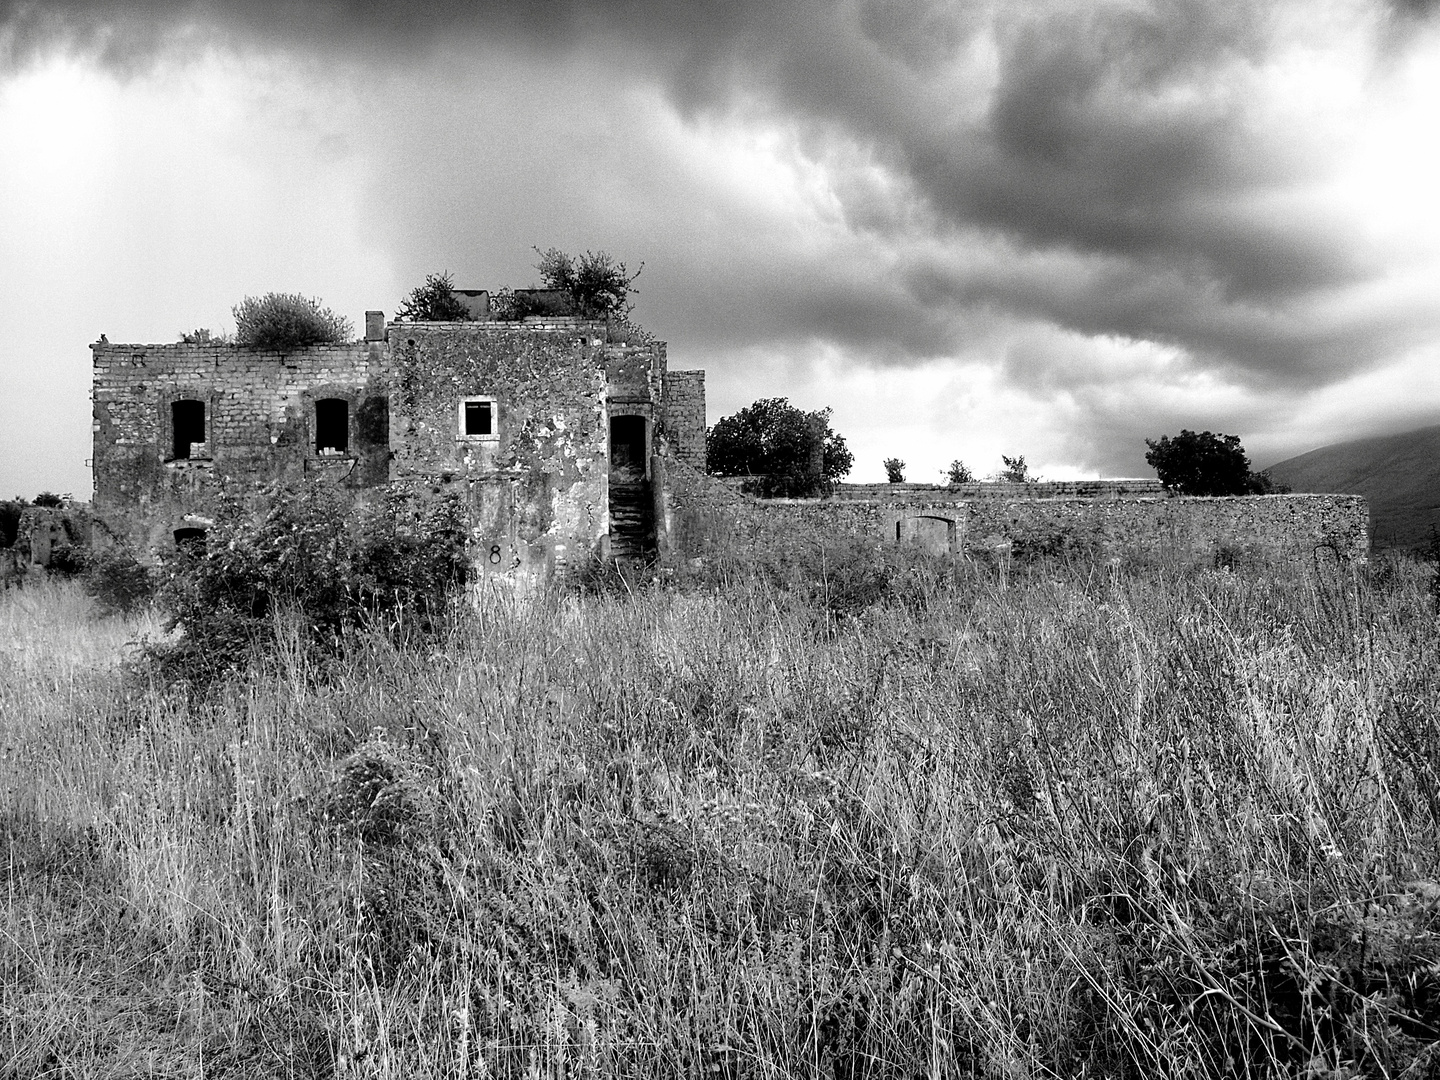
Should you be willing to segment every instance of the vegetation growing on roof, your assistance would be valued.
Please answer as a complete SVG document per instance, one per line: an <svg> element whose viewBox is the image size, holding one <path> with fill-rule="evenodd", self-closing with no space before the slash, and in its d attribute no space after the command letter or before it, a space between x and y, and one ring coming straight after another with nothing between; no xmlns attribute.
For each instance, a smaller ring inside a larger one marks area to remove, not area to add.
<svg viewBox="0 0 1440 1080"><path fill-rule="evenodd" d="M448 271L427 275L423 284L414 288L397 309L397 318L404 320L421 321L469 321L472 317L470 310L461 297L455 293L452 278Z"/></svg>
<svg viewBox="0 0 1440 1080"><path fill-rule="evenodd" d="M322 306L319 301L302 295L270 292L258 297L247 297L232 309L236 324L236 344L258 350L283 352L314 345L345 342L353 336L353 328L349 320Z"/></svg>

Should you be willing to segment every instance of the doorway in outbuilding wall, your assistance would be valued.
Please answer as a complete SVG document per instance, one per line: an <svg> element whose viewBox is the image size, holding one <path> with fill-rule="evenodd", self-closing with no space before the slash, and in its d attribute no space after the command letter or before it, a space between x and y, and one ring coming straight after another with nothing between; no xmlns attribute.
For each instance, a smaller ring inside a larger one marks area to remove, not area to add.
<svg viewBox="0 0 1440 1080"><path fill-rule="evenodd" d="M648 466L648 420L642 416L615 416L610 418L609 487L609 553L612 558L643 558L653 554L655 547L655 526L652 494Z"/></svg>

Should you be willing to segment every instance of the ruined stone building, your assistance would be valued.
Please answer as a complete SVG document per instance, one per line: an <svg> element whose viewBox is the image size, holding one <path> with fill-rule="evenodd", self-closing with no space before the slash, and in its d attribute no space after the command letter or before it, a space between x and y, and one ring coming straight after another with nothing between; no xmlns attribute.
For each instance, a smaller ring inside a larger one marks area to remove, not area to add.
<svg viewBox="0 0 1440 1080"><path fill-rule="evenodd" d="M462 495L468 508L476 565L486 570L544 575L581 557L643 555L656 548L667 461L703 465L705 437L704 371L668 371L665 343L609 344L606 323L570 317L528 318L521 322L386 323L381 312L367 312L365 340L271 353L228 344L93 344L94 512L112 534L143 551L158 552L205 536L222 483L253 490L277 481L319 480L363 497L394 483ZM488 305L482 292L465 295L482 316Z"/></svg>
<svg viewBox="0 0 1440 1080"><path fill-rule="evenodd" d="M444 323L390 322L370 311L364 341L271 353L218 343L94 346L94 518L98 531L151 554L201 539L212 522L220 488L257 491L274 482L314 480L368 499L395 484L414 492L459 495L467 512L476 570L536 579L593 558L660 555L671 560L746 557L756 548L835 535L959 556L1016 549L1063 550L1074 540L1104 556L1148 550L1201 561L1230 560L1237 551L1289 552L1311 561L1329 551L1348 561L1366 558L1368 513L1359 497L1306 495L1190 500L1168 496L1153 480L1011 485L842 485L828 499L754 499L705 474L705 373L668 370L665 343L614 343L606 323L548 314L515 322L489 321L487 294L466 291L475 321Z"/></svg>

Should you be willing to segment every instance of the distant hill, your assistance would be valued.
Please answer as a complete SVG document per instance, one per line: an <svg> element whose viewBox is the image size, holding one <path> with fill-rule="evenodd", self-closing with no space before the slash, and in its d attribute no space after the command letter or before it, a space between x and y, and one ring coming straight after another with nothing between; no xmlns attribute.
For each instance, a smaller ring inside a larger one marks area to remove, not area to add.
<svg viewBox="0 0 1440 1080"><path fill-rule="evenodd" d="M1277 482L1288 485L1296 492L1364 494L1370 505L1372 541L1377 547L1416 547L1428 543L1432 527L1440 528L1440 424L1392 436L1364 439L1324 447L1270 466L1267 471Z"/></svg>

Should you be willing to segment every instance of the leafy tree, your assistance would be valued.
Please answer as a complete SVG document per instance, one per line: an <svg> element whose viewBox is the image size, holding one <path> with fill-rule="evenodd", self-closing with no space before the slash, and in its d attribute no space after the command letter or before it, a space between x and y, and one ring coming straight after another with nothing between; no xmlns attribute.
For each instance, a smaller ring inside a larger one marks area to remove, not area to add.
<svg viewBox="0 0 1440 1080"><path fill-rule="evenodd" d="M1038 478L1031 475L1024 456L1022 455L1013 458L1002 454L1002 461L1004 468L997 474L996 479L1003 482L1018 483L1028 483L1035 482Z"/></svg>
<svg viewBox="0 0 1440 1080"><path fill-rule="evenodd" d="M892 483L905 483L904 471L906 462L898 458L892 457L884 460L883 464L887 475L887 482Z"/></svg>
<svg viewBox="0 0 1440 1080"><path fill-rule="evenodd" d="M842 436L829 429L830 408L807 413L791 405L785 397L759 400L732 416L720 419L707 433L707 471L715 475L755 477L749 488L762 495L806 496L823 491L827 485L849 472L854 460Z"/></svg>
<svg viewBox="0 0 1440 1080"><path fill-rule="evenodd" d="M1238 436L1183 429L1177 437L1162 436L1159 440L1147 440L1146 462L1154 468L1166 491L1191 496L1233 496L1268 493L1277 490L1267 474L1251 472L1249 460Z"/></svg>
<svg viewBox="0 0 1440 1080"><path fill-rule="evenodd" d="M536 265L547 287L567 294L575 314L591 319L627 317L633 306L629 298L637 293L632 284L640 275L643 265L632 275L624 263L616 260L606 252L586 252L579 256L572 256L553 247L543 251L536 249L541 261Z"/></svg>
<svg viewBox="0 0 1440 1080"><path fill-rule="evenodd" d="M454 292L453 281L448 271L437 274L428 274L423 284L413 289L397 310L397 318L415 321L468 321L472 318L470 310L463 300Z"/></svg>
<svg viewBox="0 0 1440 1080"><path fill-rule="evenodd" d="M349 320L320 305L318 300L307 298L302 295L270 292L260 297L247 297L232 310L237 325L236 344L259 350L285 351L312 345L347 341L354 332Z"/></svg>
<svg viewBox="0 0 1440 1080"><path fill-rule="evenodd" d="M942 474L947 484L951 486L956 486L975 482L975 478L971 470L960 459L954 459Z"/></svg>
<svg viewBox="0 0 1440 1080"><path fill-rule="evenodd" d="M44 508L61 508L69 497L46 490L36 495L33 501L33 506Z"/></svg>
<svg viewBox="0 0 1440 1080"><path fill-rule="evenodd" d="M822 470L827 482L832 483L849 474L853 466L853 453L849 450L844 437L829 429L828 420L831 410L827 408L822 411L826 424L822 458Z"/></svg>
<svg viewBox="0 0 1440 1080"><path fill-rule="evenodd" d="M1247 480L1247 493L1259 495L1280 494L1288 494L1292 492L1292 488L1287 484L1275 481L1267 469L1259 472L1251 472Z"/></svg>

